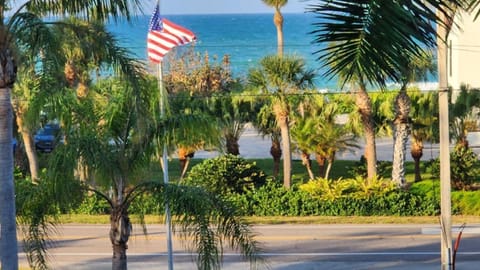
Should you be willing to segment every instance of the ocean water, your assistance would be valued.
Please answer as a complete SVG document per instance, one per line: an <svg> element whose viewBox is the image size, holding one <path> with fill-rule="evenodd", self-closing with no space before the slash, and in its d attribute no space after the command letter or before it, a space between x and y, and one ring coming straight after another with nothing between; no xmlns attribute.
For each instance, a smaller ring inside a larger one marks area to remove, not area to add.
<svg viewBox="0 0 480 270"><path fill-rule="evenodd" d="M173 15L165 17L174 22L193 31L197 35L197 40L194 45L195 50L201 53L208 53L210 57L217 56L220 60L225 54L230 56L232 73L237 77L245 77L249 69L255 67L264 56L277 53L277 40L276 29L273 23L273 14L214 14L212 15ZM318 51L321 47L313 43L314 37L310 32L314 29L313 25L315 19L313 14L305 13L292 14L284 14L284 54L291 54L299 56L305 60L307 68L315 70L318 75L316 81L317 88L336 87L336 81L328 81L321 78L321 63L316 61L317 55L313 52ZM122 45L128 48L140 59L146 59L146 38L150 16L142 16L137 18L131 23L122 22L109 24L108 29L114 33L120 41Z"/></svg>
<svg viewBox="0 0 480 270"><path fill-rule="evenodd" d="M165 17L177 24L187 28L194 32L197 37L194 47L197 52L209 54L210 58L217 56L219 60L226 54L230 56L232 71L235 77L245 78L250 68L255 67L264 56L277 53L277 40L276 29L273 23L273 14L205 14L203 15L173 15ZM339 88L337 80L322 76L325 70L321 68L322 64L316 60L319 55L314 53L322 48L319 44L314 43L314 35L310 33L315 29L314 23L318 21L312 13L286 13L284 17L284 53L296 55L302 57L305 61L307 68L312 69L316 72L315 85L319 89L337 92ZM115 34L123 46L127 47L137 57L143 60L147 59L146 48L146 39L150 17L146 15L135 18L132 23L122 22L112 23L107 26L109 30ZM419 86L425 89L436 88L436 76L430 76L429 81ZM394 84L391 88L398 88Z"/></svg>

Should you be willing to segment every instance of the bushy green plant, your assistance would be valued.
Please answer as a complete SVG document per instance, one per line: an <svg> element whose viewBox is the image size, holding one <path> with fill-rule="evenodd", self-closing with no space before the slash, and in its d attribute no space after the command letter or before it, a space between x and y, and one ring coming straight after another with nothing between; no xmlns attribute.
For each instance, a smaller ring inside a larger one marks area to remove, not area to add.
<svg viewBox="0 0 480 270"><path fill-rule="evenodd" d="M246 190L250 190L255 187L259 187L266 183L266 175L254 162L250 162L238 156L232 155L225 155L210 159L206 159L201 163L194 166L183 181L183 184L203 187L211 192L219 194L242 193Z"/></svg>
<svg viewBox="0 0 480 270"><path fill-rule="evenodd" d="M470 148L462 146L457 146L451 154L450 157L451 179L452 183L452 187L458 190L471 190L472 184L476 182L477 177L480 173L480 162L477 156ZM428 167L429 172L431 173L433 177L438 179L440 176L440 164L439 157L431 162Z"/></svg>
<svg viewBox="0 0 480 270"><path fill-rule="evenodd" d="M380 196L389 193L393 191L397 188L394 182L377 177L371 179L367 179L363 177L358 176L353 179L349 180L352 186L352 191L350 195L351 197L360 198L367 198L373 196Z"/></svg>
<svg viewBox="0 0 480 270"><path fill-rule="evenodd" d="M344 197L365 198L386 194L396 189L395 184L391 181L387 181L380 178L366 179L358 175L356 178L344 179L339 179L335 180L319 178L312 180L310 180L306 183L299 186L299 189L307 193L316 198L323 200L328 200L332 201L336 199Z"/></svg>
<svg viewBox="0 0 480 270"><path fill-rule="evenodd" d="M80 214L92 215L99 214L109 214L110 212L110 206L105 199L101 198L98 195L94 194L89 195L91 196L86 196L82 202L77 208L73 210L73 213Z"/></svg>
<svg viewBox="0 0 480 270"><path fill-rule="evenodd" d="M353 183L350 178L345 180L343 179L334 180L332 179L317 178L308 181L308 182L300 185L299 190L303 191L309 194L313 197L323 200L327 200L332 201L339 198L344 197L350 194L354 187Z"/></svg>

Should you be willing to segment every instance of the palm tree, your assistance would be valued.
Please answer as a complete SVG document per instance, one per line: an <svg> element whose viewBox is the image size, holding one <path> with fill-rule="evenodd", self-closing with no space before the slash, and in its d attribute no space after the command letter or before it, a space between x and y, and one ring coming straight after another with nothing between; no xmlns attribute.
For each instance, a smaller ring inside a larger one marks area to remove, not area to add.
<svg viewBox="0 0 480 270"><path fill-rule="evenodd" d="M469 143L467 139L468 132L470 132L478 129L479 124L478 119L479 114L477 109L480 105L480 95L476 89L471 89L465 85L462 85L460 91L455 100L451 100L449 105L450 117L449 115L450 123L450 129L457 147L469 148Z"/></svg>
<svg viewBox="0 0 480 270"><path fill-rule="evenodd" d="M260 60L260 67L250 70L248 77L248 83L254 88L258 89L261 93L273 95L272 107L279 129L280 127L283 150L283 168L284 186L288 188L291 186L291 159L290 136L290 122L289 118L290 110L289 95L294 94L311 86L314 75L313 71L306 70L304 62L300 58L292 57L268 56Z"/></svg>
<svg viewBox="0 0 480 270"><path fill-rule="evenodd" d="M269 136L271 141L270 153L272 157L273 161L273 170L272 175L276 178L278 177L280 170L280 166L282 154L281 143L281 134L273 112L271 100L261 98L256 100L260 105L257 115L253 122L254 127L258 130L259 134L264 137Z"/></svg>
<svg viewBox="0 0 480 270"><path fill-rule="evenodd" d="M313 173L309 167L310 163L309 156L309 152L315 154L320 170L320 177L327 178L334 161L336 153L358 147L355 141L355 130L350 127L354 126L343 123L337 123L337 118L340 114L348 112L343 107L342 100L333 96L321 95L319 96L312 92L312 96L308 98L299 106L298 113L293 116L292 137L295 143L302 153L302 160L308 171L312 180L313 178Z"/></svg>
<svg viewBox="0 0 480 270"><path fill-rule="evenodd" d="M178 140L177 134L187 134L192 132L191 125L178 122L174 119L162 119L158 126L155 112L157 104L151 100L158 100L157 91L152 91L153 80L140 85L141 89L134 89L129 83L122 80L99 80L90 90L94 98L79 105L91 108L89 118L93 120L82 124L80 128L71 130L69 143L57 149L50 168L55 179L72 178L76 163L80 157L96 177L95 184L89 184L88 189L107 201L111 209L110 216L110 239L113 251L112 269L127 269L127 246L132 225L129 216L129 206L143 194L150 192L158 197L158 203L167 202L173 214L177 216L176 221L186 236L193 237L194 245L199 251L198 263L200 269L208 269L217 267L220 259L214 254L222 254L216 240L225 236L230 243L238 247L249 258L254 259L257 248L251 232L235 215L235 211L222 200L201 190L181 186L164 184L159 181L144 180L149 178L148 173L145 169L149 166L156 149L155 141L159 140L162 143ZM114 191L110 196L107 191L110 185ZM212 221L220 227L209 226ZM137 96L136 90L142 94ZM169 131L164 133L164 128Z"/></svg>
<svg viewBox="0 0 480 270"><path fill-rule="evenodd" d="M405 187L406 183L405 174L405 166L406 148L409 135L411 131L411 121L410 116L411 100L407 92L407 87L410 82L426 80L428 74L434 74L436 66L434 63L432 53L425 52L420 55L422 56L411 60L406 66L404 73L400 90L395 100L395 117L393 122L394 128L394 143L393 154L392 175L392 179L399 187Z"/></svg>
<svg viewBox="0 0 480 270"><path fill-rule="evenodd" d="M433 142L438 142L438 96L432 92L422 93L418 90L410 89L409 94L411 101L411 105L410 116L412 124L411 137L411 145L410 149L411 155L414 161L415 182L421 181L421 175L420 160L423 156L424 142L428 141Z"/></svg>
<svg viewBox="0 0 480 270"><path fill-rule="evenodd" d="M353 88L358 95L357 100L358 111L363 119L368 178L372 179L376 174L376 162L374 124L372 119L371 102L367 93L367 84L384 86L387 79L396 81L400 79L399 72L404 69L405 57L416 56L423 46L433 48L436 43L435 37L436 31L434 24L438 18L436 10L442 13L446 13L450 10L447 1L423 1L417 0L411 1L334 1L320 1L310 7L310 11L316 14L319 22L315 24L316 28L313 32L317 44L331 44L317 51L318 59L323 62L326 69L325 75L331 78L337 76L341 78L342 85L346 84Z"/></svg>
<svg viewBox="0 0 480 270"><path fill-rule="evenodd" d="M264 3L270 7L273 7L275 10L273 21L277 31L277 54L282 57L283 53L284 42L283 39L283 16L281 13L281 8L287 4L288 0L262 0Z"/></svg>
<svg viewBox="0 0 480 270"><path fill-rule="evenodd" d="M1 251L0 260L3 269L17 269L18 265L15 212L13 177L13 154L11 150L12 140L12 127L11 90L16 80L17 64L19 64L17 53L23 46L41 47L45 44L51 44L52 40L45 29L47 24L42 21L42 16L63 14L82 15L93 19L106 20L112 15L114 19L124 15L129 20L131 16L130 9L139 6L140 2L127 0L113 1L97 1L88 0L84 1L64 1L60 4L52 1L28 1L23 4L7 18L6 13L12 6L14 1L4 1L0 10L0 56L1 62L0 69L1 73L0 84L0 124L1 128L0 135L0 147L1 151L0 166L0 195L2 206L0 212L0 223L2 227L0 238L0 247Z"/></svg>

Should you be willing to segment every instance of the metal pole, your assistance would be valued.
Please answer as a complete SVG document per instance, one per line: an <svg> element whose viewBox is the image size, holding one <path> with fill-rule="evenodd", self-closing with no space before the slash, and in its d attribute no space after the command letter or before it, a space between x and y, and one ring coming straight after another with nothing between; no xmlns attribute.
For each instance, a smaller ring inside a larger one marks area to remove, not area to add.
<svg viewBox="0 0 480 270"><path fill-rule="evenodd" d="M173 270L173 252L172 243L171 220L171 215L168 202L166 200L165 204L166 226L167 241L168 263L168 269ZM163 87L162 64L161 61L158 65L158 80L160 95L160 114L162 118L165 116L165 92ZM169 180L168 173L168 165L167 146L165 142L163 145L163 152L162 156L163 166L163 179L165 184L168 184Z"/></svg>
<svg viewBox="0 0 480 270"><path fill-rule="evenodd" d="M441 269L444 270L451 269L452 240L451 233L452 224L451 219L451 197L450 162L449 137L448 100L447 59L447 52L448 48L447 44L448 30L443 26L438 25L437 29L438 63L439 85L439 113L440 145L440 172L441 212L440 220L441 228ZM445 16L442 12L439 12L439 16L445 23L446 19Z"/></svg>

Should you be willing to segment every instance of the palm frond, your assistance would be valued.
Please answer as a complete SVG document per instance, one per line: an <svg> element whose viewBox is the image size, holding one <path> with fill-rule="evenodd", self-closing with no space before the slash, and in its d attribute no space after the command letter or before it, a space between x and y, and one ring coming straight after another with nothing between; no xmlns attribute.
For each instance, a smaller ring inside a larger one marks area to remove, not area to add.
<svg viewBox="0 0 480 270"><path fill-rule="evenodd" d="M355 81L383 86L388 79L396 81L400 81L402 72L407 66L409 59L420 56L422 48L433 48L436 44L436 33L435 24L438 18L436 9L450 16L451 7L440 1L427 1L413 0L391 1L355 0L356 1L332 0L330 1L319 1L319 4L311 5L309 11L317 14L318 22L314 23L315 30L310 33L314 35L314 42L324 46L316 52L326 71L324 75L330 78L339 76L344 84Z"/></svg>
<svg viewBox="0 0 480 270"><path fill-rule="evenodd" d="M131 19L133 14L141 12L141 8L142 2L138 0L109 0L105 1L101 0L93 0L75 1L67 0L51 1L29 0L22 7L29 11L44 16L53 14L58 15L73 15L90 19L104 21L110 19L110 17L116 20L122 17L124 17L129 20Z"/></svg>

